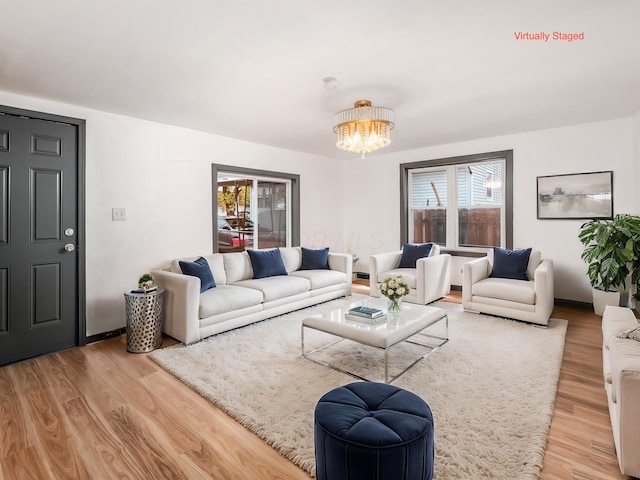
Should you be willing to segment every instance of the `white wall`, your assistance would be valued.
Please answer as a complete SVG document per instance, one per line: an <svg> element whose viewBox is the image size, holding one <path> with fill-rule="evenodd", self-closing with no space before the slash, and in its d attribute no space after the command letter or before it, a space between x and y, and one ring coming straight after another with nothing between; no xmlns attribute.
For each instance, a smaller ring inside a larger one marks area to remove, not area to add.
<svg viewBox="0 0 640 480"><path fill-rule="evenodd" d="M633 175L635 188L634 189L634 203L635 209L630 213L640 214L640 110L632 117L633 125L633 136L634 150Z"/></svg>
<svg viewBox="0 0 640 480"><path fill-rule="evenodd" d="M582 250L577 237L581 220L536 220L536 176L606 170L614 170L614 213L633 213L638 211L638 198L635 193L637 183L630 172L634 171L633 131L638 145L640 127L632 128L634 121L631 117L594 123L477 140L383 155L373 154L362 160L355 157L345 164L343 179L346 203L350 212L345 222L345 235L354 238L353 250L358 252L361 259L355 270L368 271L368 255L400 248L399 215L399 164L417 161L509 149L514 149L514 246L539 248L545 257L555 261L555 297L591 303L590 287L586 274L586 264L579 258ZM637 115L635 124L640 122Z"/></svg>
<svg viewBox="0 0 640 480"><path fill-rule="evenodd" d="M556 297L589 302L590 292L577 235L580 221L536 220L535 176L614 169L615 213L639 213L640 193L635 193L640 176L640 112L629 118L459 143L391 154L371 154L363 161L356 155L346 161L275 148L55 102L0 92L0 104L87 119L86 196L87 336L125 326L123 291L133 287L140 275L178 256L198 255L210 252L212 243L210 164L216 163L301 174L301 244L309 246L328 246L335 251L352 251L361 257L355 270L368 272L368 258L370 254L399 248L399 163L514 148L514 244L519 247L534 246L555 262ZM111 222L111 207L127 208L127 221Z"/></svg>
<svg viewBox="0 0 640 480"><path fill-rule="evenodd" d="M343 203L340 188L327 188L335 183L334 174L341 163L334 159L270 147L55 102L0 92L0 104L21 108L86 119L87 124L86 173L86 220L87 336L109 331L125 325L123 292L136 286L139 275L167 263L171 258L204 254L212 252L212 224L211 164L216 163L299 174L301 189L301 243L307 246L328 246L335 251L342 249L340 228ZM127 221L111 221L111 207L126 207Z"/></svg>

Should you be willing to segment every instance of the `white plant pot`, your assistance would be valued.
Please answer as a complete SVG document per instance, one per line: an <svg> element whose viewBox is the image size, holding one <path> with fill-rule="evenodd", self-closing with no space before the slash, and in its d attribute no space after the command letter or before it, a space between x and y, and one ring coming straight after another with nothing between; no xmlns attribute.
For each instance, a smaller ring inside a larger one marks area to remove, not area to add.
<svg viewBox="0 0 640 480"><path fill-rule="evenodd" d="M620 302L620 291L605 291L594 288L592 289L593 295L593 299L594 311L597 315L602 316L607 305L619 306Z"/></svg>
<svg viewBox="0 0 640 480"><path fill-rule="evenodd" d="M620 301L620 305L628 308L633 309L636 307L636 302L634 297L635 289L629 288L622 292L621 291Z"/></svg>

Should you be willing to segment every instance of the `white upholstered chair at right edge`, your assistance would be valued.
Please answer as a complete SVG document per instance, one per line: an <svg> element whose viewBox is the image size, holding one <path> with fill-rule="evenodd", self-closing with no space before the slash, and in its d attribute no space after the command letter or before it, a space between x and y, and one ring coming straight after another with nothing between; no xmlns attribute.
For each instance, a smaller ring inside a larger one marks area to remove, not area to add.
<svg viewBox="0 0 640 480"><path fill-rule="evenodd" d="M399 268L403 254L402 250L378 254L370 256L370 295L374 297L382 296L377 285L386 278L402 275L410 288L410 294L404 297L402 301L418 304L425 305L444 297L450 292L451 282L450 278L451 258L450 254L442 254L438 245L433 243L428 257L417 259L416 268Z"/></svg>
<svg viewBox="0 0 640 480"><path fill-rule="evenodd" d="M551 315L554 305L554 288L553 265L552 261L548 259L542 261L540 252L532 251L530 257L527 270L528 280L518 280L488 277L492 270L492 256L478 258L463 264L463 275L462 304L465 311L490 314L546 326Z"/></svg>

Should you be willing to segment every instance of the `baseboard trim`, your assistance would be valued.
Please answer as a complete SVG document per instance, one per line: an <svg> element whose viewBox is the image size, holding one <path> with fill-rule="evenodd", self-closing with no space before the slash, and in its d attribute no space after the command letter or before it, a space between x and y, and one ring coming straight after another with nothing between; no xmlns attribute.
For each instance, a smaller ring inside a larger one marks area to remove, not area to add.
<svg viewBox="0 0 640 480"><path fill-rule="evenodd" d="M126 333L126 327L123 327L110 331L97 334L87 337L87 344L109 339L115 337L119 336Z"/></svg>
<svg viewBox="0 0 640 480"><path fill-rule="evenodd" d="M572 300L556 298L554 298L554 305L563 306L577 307L582 308L593 309L593 303Z"/></svg>

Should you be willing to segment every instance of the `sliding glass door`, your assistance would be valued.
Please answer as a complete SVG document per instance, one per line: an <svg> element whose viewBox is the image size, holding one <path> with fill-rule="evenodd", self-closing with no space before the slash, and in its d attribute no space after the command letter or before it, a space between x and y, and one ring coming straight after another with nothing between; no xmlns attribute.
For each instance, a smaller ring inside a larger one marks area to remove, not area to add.
<svg viewBox="0 0 640 480"><path fill-rule="evenodd" d="M256 218L257 228L257 243L260 248L267 248L284 247L290 244L289 232L290 230L290 210L289 206L290 202L290 182L256 179L256 200L257 210Z"/></svg>
<svg viewBox="0 0 640 480"><path fill-rule="evenodd" d="M292 246L292 180L244 173L226 172L221 170L216 173L217 206L214 217L217 224L217 252L243 251L248 248L272 248Z"/></svg>

